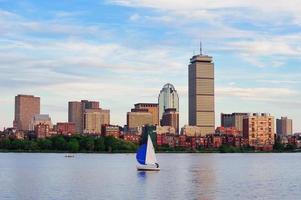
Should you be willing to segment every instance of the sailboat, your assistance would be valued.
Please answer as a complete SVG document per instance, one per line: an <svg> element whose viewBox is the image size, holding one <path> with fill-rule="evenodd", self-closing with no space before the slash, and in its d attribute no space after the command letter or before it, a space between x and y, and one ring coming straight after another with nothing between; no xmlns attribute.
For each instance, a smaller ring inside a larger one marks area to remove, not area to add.
<svg viewBox="0 0 301 200"><path fill-rule="evenodd" d="M137 165L137 170L142 171L160 171L159 165L157 162L157 161L154 148L150 135L148 135L147 144L144 144L140 146L137 152L136 156L137 162L138 160L139 165Z"/></svg>

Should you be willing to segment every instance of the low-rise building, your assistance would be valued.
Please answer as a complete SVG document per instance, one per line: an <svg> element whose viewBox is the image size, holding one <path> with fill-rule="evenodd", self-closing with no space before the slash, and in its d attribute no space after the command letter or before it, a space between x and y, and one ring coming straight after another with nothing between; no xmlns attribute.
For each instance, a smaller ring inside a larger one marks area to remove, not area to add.
<svg viewBox="0 0 301 200"><path fill-rule="evenodd" d="M69 136L76 134L76 127L75 123L71 122L58 122L55 129L57 133L58 134L62 135Z"/></svg>
<svg viewBox="0 0 301 200"><path fill-rule="evenodd" d="M116 138L119 138L120 136L120 127L117 125L102 125L102 129L101 132L103 136L112 136Z"/></svg>
<svg viewBox="0 0 301 200"><path fill-rule="evenodd" d="M47 124L41 124L43 123L35 125L34 132L35 130L35 134L37 138L38 139L43 139L51 136L50 129L49 125Z"/></svg>
<svg viewBox="0 0 301 200"><path fill-rule="evenodd" d="M181 129L181 133L182 135L191 136L204 136L206 135L202 135L202 131L201 127L196 126L192 126L186 125Z"/></svg>

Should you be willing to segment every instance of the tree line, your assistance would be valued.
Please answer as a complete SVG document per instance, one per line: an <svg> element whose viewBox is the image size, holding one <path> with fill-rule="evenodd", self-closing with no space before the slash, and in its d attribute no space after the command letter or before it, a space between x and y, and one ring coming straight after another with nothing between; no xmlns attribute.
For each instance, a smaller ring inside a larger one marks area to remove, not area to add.
<svg viewBox="0 0 301 200"><path fill-rule="evenodd" d="M69 152L73 153L82 152L134 152L137 150L138 146L134 143L115 138L111 136L106 137L100 136L98 137L77 135L69 137L63 136L56 136L49 138L41 139L23 140L9 139L5 139L0 141L0 150L9 151L20 151L41 152L45 151L46 152Z"/></svg>

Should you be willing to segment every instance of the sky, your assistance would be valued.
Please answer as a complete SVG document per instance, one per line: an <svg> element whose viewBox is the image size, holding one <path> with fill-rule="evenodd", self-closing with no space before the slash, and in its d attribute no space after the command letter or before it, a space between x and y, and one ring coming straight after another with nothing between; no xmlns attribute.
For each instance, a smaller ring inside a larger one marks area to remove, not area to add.
<svg viewBox="0 0 301 200"><path fill-rule="evenodd" d="M199 44L202 40L203 53L212 56L215 64L216 118L216 126L220 124L220 113L245 112L267 112L276 117L287 116L293 120L295 133L301 131L301 0L229 0L225 1L215 0L106 0L102 1L80 0L22 0L18 1L0 0L0 127L12 126L14 115L14 97L18 94L31 94L41 97L41 114L50 114L53 122L68 121L68 101L85 99L99 101L102 108L111 109L111 123L122 125L126 124L126 114L137 102L157 102L158 94L165 83L172 83L178 92L180 100L180 126L188 123L188 63L193 54L199 54Z"/></svg>

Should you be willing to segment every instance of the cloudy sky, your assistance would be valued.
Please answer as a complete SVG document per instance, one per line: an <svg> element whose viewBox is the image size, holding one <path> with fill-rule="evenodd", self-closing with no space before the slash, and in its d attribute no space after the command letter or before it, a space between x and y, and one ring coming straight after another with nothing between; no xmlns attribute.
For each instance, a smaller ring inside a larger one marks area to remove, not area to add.
<svg viewBox="0 0 301 200"><path fill-rule="evenodd" d="M216 125L219 125L219 116L221 112L268 112L276 117L287 116L294 120L294 130L301 132L301 0L229 0L225 1L215 0L107 0L103 1L71 0L55 0L51 1L29 0L12 1L8 0L0 0L0 127L11 126L14 116L14 95L19 94L33 94L41 97L41 112L50 114L54 122L67 120L67 101L85 99L100 101L101 107L111 109L111 120L113 124L124 124L126 120L126 113L136 102L156 102L158 94L163 85L168 82L174 84L180 96L180 115L181 125L187 124L187 89L187 66L192 55L198 52L200 39L202 40L204 53L214 57L216 76Z"/></svg>

